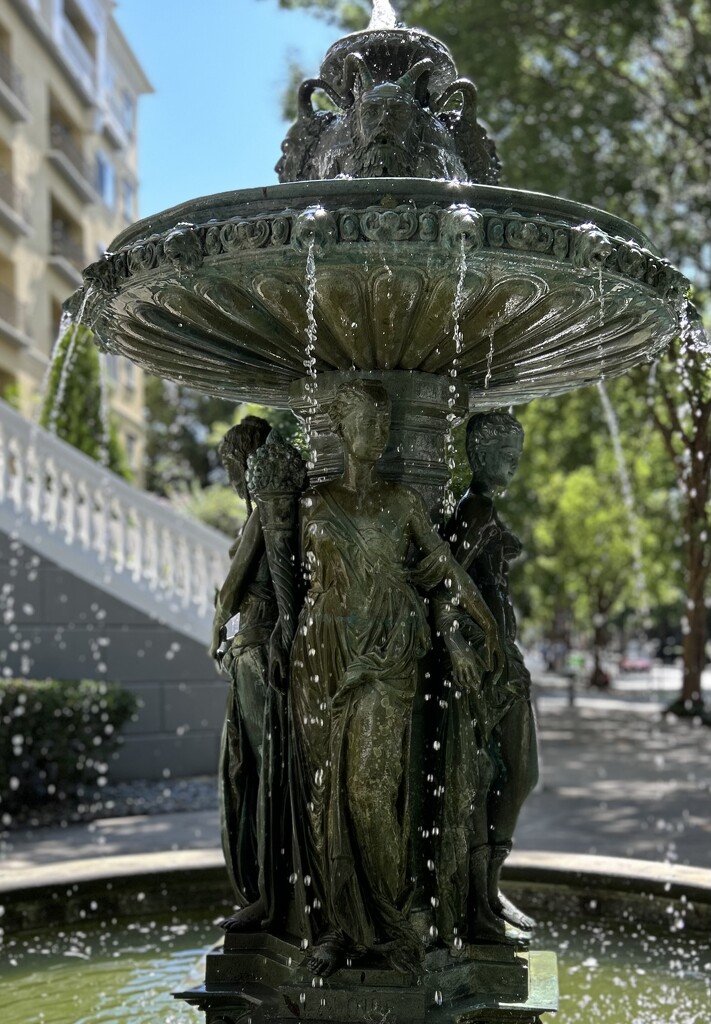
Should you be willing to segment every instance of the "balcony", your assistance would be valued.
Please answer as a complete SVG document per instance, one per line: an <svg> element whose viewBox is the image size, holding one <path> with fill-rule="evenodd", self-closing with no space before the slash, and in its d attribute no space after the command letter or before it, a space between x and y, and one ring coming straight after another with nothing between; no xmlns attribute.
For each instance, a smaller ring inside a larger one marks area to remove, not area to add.
<svg viewBox="0 0 711 1024"><path fill-rule="evenodd" d="M75 137L66 125L55 121L50 124L50 149L48 153L49 160L55 168L74 189L85 202L92 203L98 201L98 196L94 187L90 168Z"/></svg>
<svg viewBox="0 0 711 1024"><path fill-rule="evenodd" d="M107 91L104 98L103 121L103 129L113 146L117 149L126 149L133 135L133 125L126 123L126 113L119 98L114 91Z"/></svg>
<svg viewBox="0 0 711 1024"><path fill-rule="evenodd" d="M14 185L11 174L4 170L0 169L0 222L9 230L17 235L27 235L31 233L30 218L30 207L27 194Z"/></svg>
<svg viewBox="0 0 711 1024"><path fill-rule="evenodd" d="M25 101L24 86L24 80L22 74L12 61L7 53L0 47L0 105L13 121L26 121L29 117L29 111Z"/></svg>
<svg viewBox="0 0 711 1024"><path fill-rule="evenodd" d="M83 245L72 232L70 227L66 222L54 219L52 227L51 250L49 261L51 267L64 278L66 282L76 288L82 284L82 271L87 262Z"/></svg>
<svg viewBox="0 0 711 1024"><path fill-rule="evenodd" d="M62 21L60 37L60 47L66 64L88 102L93 104L96 99L96 62L77 32L66 18Z"/></svg>
<svg viewBox="0 0 711 1024"><path fill-rule="evenodd" d="M0 337L20 347L27 347L31 343L27 333L27 311L25 306L18 301L13 291L6 287L0 285Z"/></svg>

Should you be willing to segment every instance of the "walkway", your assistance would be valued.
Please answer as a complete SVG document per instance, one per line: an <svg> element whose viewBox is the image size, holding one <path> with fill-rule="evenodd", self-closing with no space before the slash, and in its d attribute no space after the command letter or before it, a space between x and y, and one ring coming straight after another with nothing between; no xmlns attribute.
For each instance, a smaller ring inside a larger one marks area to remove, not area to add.
<svg viewBox="0 0 711 1024"><path fill-rule="evenodd" d="M581 853L662 861L711 869L711 729L660 716L661 701L649 701L650 680L637 677L645 688L637 687L633 678L623 694L612 697L585 694L569 707L563 680L544 678L545 688L538 687L539 732L541 741L542 783L525 806L517 834L517 850ZM91 823L8 832L0 844L0 886L35 882L48 866L63 867L69 877L98 868L97 859L153 854L156 871L162 863L199 858L216 865L220 861L217 805L211 809L99 819Z"/></svg>

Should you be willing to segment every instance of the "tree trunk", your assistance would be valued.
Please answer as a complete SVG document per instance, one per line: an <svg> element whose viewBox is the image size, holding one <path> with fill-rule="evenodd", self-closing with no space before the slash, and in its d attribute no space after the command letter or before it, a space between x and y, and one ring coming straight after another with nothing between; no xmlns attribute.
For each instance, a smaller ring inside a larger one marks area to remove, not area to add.
<svg viewBox="0 0 711 1024"><path fill-rule="evenodd" d="M705 597L705 586L708 575L708 568L704 560L704 545L691 536L687 549L687 626L683 638L683 679L680 701L688 711L701 704L701 677L705 664L705 652L707 636Z"/></svg>

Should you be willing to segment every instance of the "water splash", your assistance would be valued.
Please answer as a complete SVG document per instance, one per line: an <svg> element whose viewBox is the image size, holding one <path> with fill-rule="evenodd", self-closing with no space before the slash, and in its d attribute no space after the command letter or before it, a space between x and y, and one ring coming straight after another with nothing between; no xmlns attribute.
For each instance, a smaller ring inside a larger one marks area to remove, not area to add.
<svg viewBox="0 0 711 1024"><path fill-rule="evenodd" d="M389 0L373 0L373 8L371 18L367 28L369 30L390 30L398 27L398 17Z"/></svg>
<svg viewBox="0 0 711 1024"><path fill-rule="evenodd" d="M623 499L628 518L628 526L633 564L633 572L641 604L639 611L642 621L649 617L648 586L643 566L639 516L638 516L626 458L622 445L619 422L604 382L600 380L596 385L612 442Z"/></svg>

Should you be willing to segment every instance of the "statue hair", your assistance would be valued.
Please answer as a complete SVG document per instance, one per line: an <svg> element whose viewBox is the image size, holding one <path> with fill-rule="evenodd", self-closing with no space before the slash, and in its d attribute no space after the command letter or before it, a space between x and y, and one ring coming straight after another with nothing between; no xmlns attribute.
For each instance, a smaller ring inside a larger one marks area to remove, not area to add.
<svg viewBox="0 0 711 1024"><path fill-rule="evenodd" d="M247 464L248 457L259 449L265 442L272 428L268 421L258 416L248 415L239 423L231 427L224 435L218 446L218 454L224 465L226 458L234 460L242 471L246 482ZM251 501L247 490L246 502L248 513L251 513Z"/></svg>
<svg viewBox="0 0 711 1024"><path fill-rule="evenodd" d="M340 436L342 424L349 412L358 405L364 402L371 404L384 405L389 409L391 405L390 397L386 389L380 381L371 381L358 378L340 385L336 390L334 398L328 406L328 416L332 430Z"/></svg>
<svg viewBox="0 0 711 1024"><path fill-rule="evenodd" d="M523 446L524 430L521 423L511 414L502 410L474 415L468 420L466 431L466 449L471 468L476 468L479 464L478 451L500 444L505 439L516 438Z"/></svg>

